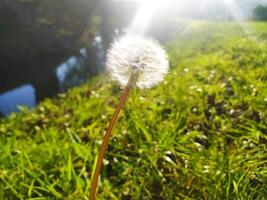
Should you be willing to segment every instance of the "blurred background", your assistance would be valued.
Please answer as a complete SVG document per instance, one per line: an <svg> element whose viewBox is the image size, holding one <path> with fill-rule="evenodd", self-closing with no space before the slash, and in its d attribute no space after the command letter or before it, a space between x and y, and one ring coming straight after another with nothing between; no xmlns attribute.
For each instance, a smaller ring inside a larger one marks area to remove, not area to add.
<svg viewBox="0 0 267 200"><path fill-rule="evenodd" d="M20 105L26 106L30 108L34 107L37 103L45 98L53 97L60 92L66 92L69 88L79 85L104 70L105 51L113 40L121 35L125 34L135 20L139 17L138 23L143 24L144 34L155 38L164 43L186 28L186 21L192 19L225 21L230 20L236 20L242 27L242 22L250 20L267 20L267 0L162 0L159 8L152 13L153 2L138 0L24 0L1 0L0 5L0 116L4 116L19 110Z"/></svg>

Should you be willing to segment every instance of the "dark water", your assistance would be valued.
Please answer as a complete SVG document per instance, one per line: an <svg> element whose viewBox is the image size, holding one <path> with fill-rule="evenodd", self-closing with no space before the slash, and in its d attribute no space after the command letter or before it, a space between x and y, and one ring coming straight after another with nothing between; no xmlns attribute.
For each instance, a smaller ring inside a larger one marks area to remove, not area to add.
<svg viewBox="0 0 267 200"><path fill-rule="evenodd" d="M60 92L65 92L70 88L82 84L91 77L103 70L104 50L102 46L101 37L97 35L93 44L89 47L80 49L76 54L64 60L57 65L52 66L58 62L52 62L49 58L42 60L33 67L29 67L21 71L17 70L5 70L1 76L0 85L0 117L9 115L10 113L19 111L21 106L25 106L29 108L33 108L40 101L46 98L53 97Z"/></svg>

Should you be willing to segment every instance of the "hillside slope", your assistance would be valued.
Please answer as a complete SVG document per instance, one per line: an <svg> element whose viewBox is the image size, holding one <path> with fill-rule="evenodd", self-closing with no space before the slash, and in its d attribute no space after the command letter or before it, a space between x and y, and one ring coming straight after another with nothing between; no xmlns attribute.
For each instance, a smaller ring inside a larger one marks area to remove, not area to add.
<svg viewBox="0 0 267 200"><path fill-rule="evenodd" d="M263 200L267 195L267 46L267 24L261 23L245 24L246 31L235 24L227 23L190 22L188 28L166 46L170 56L171 70L163 83L153 89L141 91L137 90L132 91L113 133L102 173L98 195L99 199L243 199ZM0 199L87 199L90 184L91 174L103 133L118 101L121 92L117 84L108 81L105 77L101 76L52 100L46 100L33 111L24 110L18 114L14 114L0 122Z"/></svg>

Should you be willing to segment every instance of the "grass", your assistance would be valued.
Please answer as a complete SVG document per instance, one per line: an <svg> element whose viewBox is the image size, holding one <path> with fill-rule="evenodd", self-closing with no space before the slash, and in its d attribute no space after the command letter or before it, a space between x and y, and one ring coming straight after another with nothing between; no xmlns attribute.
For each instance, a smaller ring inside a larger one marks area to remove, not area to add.
<svg viewBox="0 0 267 200"><path fill-rule="evenodd" d="M98 199L154 199L179 200L212 199L265 200L267 195L267 35L267 23L247 23L248 32L233 23L191 22L184 31L168 43L167 47L170 57L171 71L160 85L150 90L144 91L133 90L114 130L102 171L98 194ZM6 200L21 199L37 200L46 199L87 199L94 165L104 131L119 99L120 90L117 84L108 81L104 75L90 81L81 87L72 89L67 93L45 101L32 111L22 109L22 112L1 120L0 125L0 199Z"/></svg>

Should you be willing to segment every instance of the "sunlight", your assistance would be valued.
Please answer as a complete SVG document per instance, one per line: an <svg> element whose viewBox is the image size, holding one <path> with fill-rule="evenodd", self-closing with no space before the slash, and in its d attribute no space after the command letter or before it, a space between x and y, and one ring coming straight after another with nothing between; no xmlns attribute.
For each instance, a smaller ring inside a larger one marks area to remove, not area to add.
<svg viewBox="0 0 267 200"><path fill-rule="evenodd" d="M245 18L244 14L240 8L240 6L238 6L236 1L228 0L224 0L223 3L226 8L230 11L234 19L239 22L243 21Z"/></svg>
<svg viewBox="0 0 267 200"><path fill-rule="evenodd" d="M240 23L245 19L245 15L235 1L231 0L221 0L223 1L215 0L200 0L196 2L191 0L131 0L123 0L126 1L134 1L140 3L140 6L134 19L128 29L128 33L131 34L143 35L145 32L151 20L156 13L169 11L171 12L175 10L177 12L177 16L181 14L187 17L203 16L208 17L212 19L223 19L228 17L227 13L231 13L234 20Z"/></svg>
<svg viewBox="0 0 267 200"><path fill-rule="evenodd" d="M197 0L199 1L191 0L112 0L115 1L120 1L131 2L129 1L135 2L139 4L139 8L133 20L130 24L127 29L127 34L138 35L144 35L149 26L149 24L153 18L157 15L164 15L164 13L171 16L175 16L182 19L188 18L189 19L200 19L223 20L228 20L230 19L235 21L241 26L245 29L243 23L248 17L248 13L244 13L242 9L241 3L235 0Z"/></svg>
<svg viewBox="0 0 267 200"><path fill-rule="evenodd" d="M133 21L128 30L128 33L131 34L143 35L149 22L158 9L164 4L166 4L166 0L138 0L141 4L139 9Z"/></svg>
<svg viewBox="0 0 267 200"><path fill-rule="evenodd" d="M229 10L232 15L232 16L237 23L249 37L250 33L250 31L248 27L244 22L246 18L245 15L240 8L240 7L237 3L236 1L226 0L224 0L223 3L225 7ZM252 39L254 38L249 38Z"/></svg>

